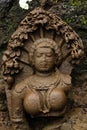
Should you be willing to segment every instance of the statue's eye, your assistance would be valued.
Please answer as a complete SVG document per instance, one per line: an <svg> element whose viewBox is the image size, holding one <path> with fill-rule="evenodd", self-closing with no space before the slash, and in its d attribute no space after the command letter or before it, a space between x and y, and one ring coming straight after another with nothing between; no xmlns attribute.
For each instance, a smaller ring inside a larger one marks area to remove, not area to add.
<svg viewBox="0 0 87 130"><path fill-rule="evenodd" d="M41 57L43 55L41 53L37 53L36 56L37 57Z"/></svg>
<svg viewBox="0 0 87 130"><path fill-rule="evenodd" d="M46 55L47 57L51 57L52 55L52 53L47 53Z"/></svg>

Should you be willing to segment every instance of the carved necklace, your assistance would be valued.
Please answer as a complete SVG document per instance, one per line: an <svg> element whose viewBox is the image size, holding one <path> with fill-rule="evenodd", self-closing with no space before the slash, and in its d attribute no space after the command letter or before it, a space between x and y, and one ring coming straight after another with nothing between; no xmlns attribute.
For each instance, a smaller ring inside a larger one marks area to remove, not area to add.
<svg viewBox="0 0 87 130"><path fill-rule="evenodd" d="M37 90L48 90L49 88L53 88L57 86L59 84L60 78L60 74L58 70L57 72L56 72L51 75L47 77L40 77L36 75L34 75L30 76L28 82L28 86Z"/></svg>

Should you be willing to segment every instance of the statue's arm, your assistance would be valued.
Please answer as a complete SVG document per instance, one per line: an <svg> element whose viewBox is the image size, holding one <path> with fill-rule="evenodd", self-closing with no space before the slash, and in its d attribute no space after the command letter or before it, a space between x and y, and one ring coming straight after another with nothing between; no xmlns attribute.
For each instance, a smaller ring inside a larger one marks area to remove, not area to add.
<svg viewBox="0 0 87 130"><path fill-rule="evenodd" d="M12 90L12 101L11 99L12 103L11 116L11 118L13 130L30 130L29 126L25 118L23 107L23 99L25 88L22 88L22 90L20 86L20 89L16 89L18 87L14 87L16 88Z"/></svg>

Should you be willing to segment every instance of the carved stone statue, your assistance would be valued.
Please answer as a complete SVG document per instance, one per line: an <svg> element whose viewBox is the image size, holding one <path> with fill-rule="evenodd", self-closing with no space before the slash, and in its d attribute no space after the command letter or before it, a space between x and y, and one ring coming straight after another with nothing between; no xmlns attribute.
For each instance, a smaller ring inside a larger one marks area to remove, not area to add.
<svg viewBox="0 0 87 130"><path fill-rule="evenodd" d="M43 39L36 40L32 46L30 52L29 57L34 68L34 74L33 74L25 79L21 82L15 86L15 87L12 91L12 118L11 118L13 123L20 122L24 121L23 110L25 111L33 117L36 116L58 116L64 114L67 100L67 94L70 89L71 83L71 78L69 75L60 73L57 69L56 66L56 65L58 58L58 48L56 44L53 40L46 38L41 38Z"/></svg>
<svg viewBox="0 0 87 130"><path fill-rule="evenodd" d="M26 17L20 24L20 25L16 31L12 36L9 42L7 49L4 54L3 59L4 63L3 68L4 66L4 75L5 79L8 84L6 88L6 93L8 101L8 105L10 120L12 121L13 127L14 130L29 130L29 121L27 117L26 118L26 114L32 117L32 118L37 117L37 118L41 117L54 116L60 116L64 114L66 110L68 93L71 87L71 78L70 74L72 70L72 64L78 64L84 53L84 48L81 40L78 35L74 32L70 26L69 26L64 22L57 16L49 11L46 11L41 8L37 8L29 13Z"/></svg>

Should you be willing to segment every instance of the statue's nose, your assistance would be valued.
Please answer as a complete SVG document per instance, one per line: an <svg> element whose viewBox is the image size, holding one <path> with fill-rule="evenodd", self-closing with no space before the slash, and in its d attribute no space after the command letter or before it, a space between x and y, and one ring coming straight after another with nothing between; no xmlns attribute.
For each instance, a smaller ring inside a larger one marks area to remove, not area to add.
<svg viewBox="0 0 87 130"><path fill-rule="evenodd" d="M46 56L45 53L42 57L42 61L46 61Z"/></svg>

